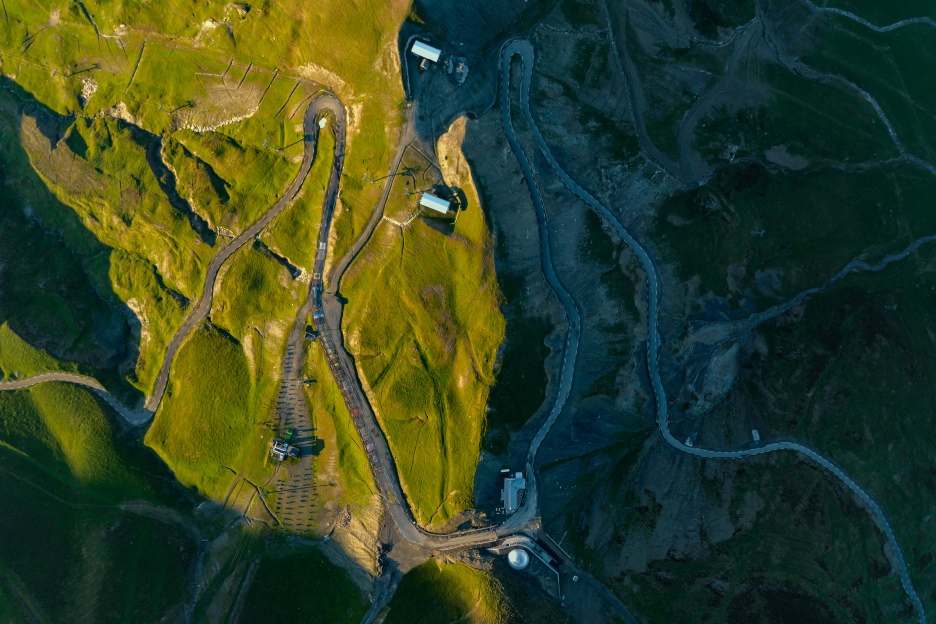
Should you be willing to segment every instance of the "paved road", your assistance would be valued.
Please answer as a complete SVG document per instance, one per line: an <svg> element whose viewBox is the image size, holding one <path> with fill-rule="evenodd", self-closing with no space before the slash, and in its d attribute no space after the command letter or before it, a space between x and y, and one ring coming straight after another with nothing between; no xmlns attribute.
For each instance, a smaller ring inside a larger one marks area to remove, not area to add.
<svg viewBox="0 0 936 624"><path fill-rule="evenodd" d="M389 604L399 584L403 577L403 573L396 568L388 573L382 574L376 581L371 607L361 620L361 624L370 624L376 620L382 609Z"/></svg>
<svg viewBox="0 0 936 624"><path fill-rule="evenodd" d="M404 127L404 133L398 145L397 151L391 164L383 194L373 211L361 234L342 258L334 262L328 277L327 295L337 297L342 278L350 265L370 239L376 227L382 219L384 208L406 149L415 138L412 126L412 111ZM335 299L333 305L330 300L325 303L326 307L343 305Z"/></svg>
<svg viewBox="0 0 936 624"><path fill-rule="evenodd" d="M534 53L531 43L524 41L510 43L504 54L519 54L524 62L524 79L522 87L521 106L525 117L545 158L568 189L605 219L636 255L646 275L649 295L648 332L648 366L656 403L657 421L662 436L671 447L685 453L707 459L737 459L779 451L795 451L808 457L828 470L865 502L884 533L898 562L899 572L904 589L916 608L921 624L925 624L926 616L921 602L910 580L906 562L892 529L884 513L872 497L831 461L812 449L793 442L777 442L737 451L718 451L688 446L675 438L669 429L666 392L661 378L658 364L660 344L658 329L658 320L660 293L660 281L654 265L645 249L624 227L618 218L566 174L554 157L531 114L529 106L529 77L532 72Z"/></svg>
<svg viewBox="0 0 936 624"><path fill-rule="evenodd" d="M508 42L501 50L501 113L503 129L509 144L520 166L534 205L540 241L542 270L548 283L559 299L565 313L569 329L561 369L557 395L547 419L532 440L526 459L527 488L522 507L507 519L500 531L503 536L522 529L538 514L538 486L534 464L536 453L564 406L571 390L581 331L581 316L574 300L556 275L551 256L547 216L540 192L530 163L514 132L510 114L510 63L513 55L519 55L523 62L523 69L520 99L523 110L529 110L529 87L533 69L532 48L519 42Z"/></svg>
<svg viewBox="0 0 936 624"><path fill-rule="evenodd" d="M151 418L152 413L144 410L138 411L130 410L112 396L96 379L81 375L69 373L44 373L36 376L14 381L0 382L0 391L23 389L43 383L52 382L63 382L83 386L94 391L101 397L133 426L139 426L144 424Z"/></svg>
<svg viewBox="0 0 936 624"><path fill-rule="evenodd" d="M522 59L521 110L546 160L569 190L607 220L638 258L647 276L649 298L648 365L657 407L657 421L663 438L673 448L698 457L714 459L735 459L783 450L797 451L829 470L868 505L885 534L898 561L901 580L918 613L921 624L926 624L925 612L909 578L906 563L886 516L873 499L837 466L814 450L792 442L778 442L738 451L718 451L686 446L670 433L665 392L658 367L660 341L657 324L660 287L655 267L645 249L632 237L613 214L565 173L553 156L530 111L529 93L535 57L531 43L524 41L510 41L502 49L502 120L507 138L516 155L533 198L540 236L544 274L563 305L570 327L560 377L559 392L549 416L532 441L527 460L529 488L522 508L500 526L443 535L429 533L415 525L401 490L392 454L359 382L354 365L343 345L340 329L341 307L335 295L338 280L375 227L380 211L375 209L364 235L332 274L338 276L327 294L323 292L322 281L330 228L338 193L345 149L345 109L332 94L321 94L310 103L303 118L307 139L300 172L279 201L259 220L218 253L209 266L202 295L169 344L154 390L141 411L135 412L118 403L95 379L67 373L49 373L27 379L0 383L0 390L23 388L45 382L58 381L80 384L97 392L132 424L144 424L155 412L164 395L173 358L185 337L210 311L218 270L233 253L261 231L296 195L313 163L319 128L318 115L328 109L334 114L335 156L324 205L310 297L317 327L321 332L328 361L358 429L390 517L405 540L438 550L479 547L520 531L537 515L538 499L534 462L537 450L560 413L569 394L578 347L581 321L577 306L556 275L551 259L546 215L531 166L514 133L509 114L509 65L514 54ZM379 205L386 201L392 178Z"/></svg>
<svg viewBox="0 0 936 624"><path fill-rule="evenodd" d="M152 394L146 402L146 409L154 414L165 393L172 361L181 343L196 325L207 317L212 305L215 281L220 268L237 250L263 230L293 199L301 187L313 163L315 152L316 141L305 140L304 153L300 170L291 184L272 208L250 227L235 238L216 255L209 265L201 297L169 344ZM331 94L323 93L312 100L305 111L303 123L305 136L317 136L318 129L317 120L319 114L333 102L338 100Z"/></svg>
<svg viewBox="0 0 936 624"><path fill-rule="evenodd" d="M355 366L341 342L340 330L335 324L335 318L327 316L321 304L321 291L312 295L318 299L313 305L315 326L320 333L320 342L326 354L326 359L361 438L362 446L367 456L389 516L401 536L407 541L436 550L446 550L472 547L495 542L498 535L493 528L443 535L431 533L417 526L413 519L401 488L394 460L385 437L378 425L374 413L360 384Z"/></svg>
<svg viewBox="0 0 936 624"><path fill-rule="evenodd" d="M807 0L807 2L815 10L819 12L831 13L839 15L855 21L872 30L879 33L885 33L908 25L921 24L936 27L936 20L927 16L908 18L882 27L878 26L855 14L841 9L816 5L813 1Z"/></svg>
<svg viewBox="0 0 936 624"><path fill-rule="evenodd" d="M491 529L459 533L454 535L437 535L419 528L413 520L400 486L394 460L358 378L356 368L344 347L340 328L341 306L336 294L337 284L347 267L366 242L378 222L392 182L391 177L380 203L375 209L367 226L358 241L332 271L329 289L325 291L322 277L325 266L331 224L337 200L344 159L346 118L344 108L336 98L330 97L321 101L333 114L333 131L335 135L335 155L325 196L317 241L317 248L310 294L314 325L320 333L320 344L325 352L326 359L361 438L361 443L369 461L389 516L405 540L430 548L440 550L463 548L496 541L496 533ZM398 168L405 144L394 160ZM317 133L317 125L311 132Z"/></svg>
<svg viewBox="0 0 936 624"><path fill-rule="evenodd" d="M92 378L64 373L51 373L12 382L0 382L0 390L10 390L23 388L49 381L61 381L81 385L95 390L131 424L136 426L144 424L152 418L165 394L172 362L181 344L195 326L207 317L212 305L214 288L218 273L221 267L237 250L254 237L273 220L296 195L309 171L314 159L316 142L305 141L303 160L298 174L279 200L254 224L235 238L214 257L208 267L201 296L169 343L152 393L141 410L132 410L124 406L105 390L101 384ZM330 94L324 93L315 98L306 109L303 123L306 136L317 136L317 116L325 108L338 100Z"/></svg>
<svg viewBox="0 0 936 624"><path fill-rule="evenodd" d="M502 118L506 135L521 165L533 196L540 236L543 270L566 311L570 329L560 378L559 391L549 415L531 443L527 459L528 486L522 507L502 525L438 535L427 531L416 525L401 488L394 459L358 377L356 368L344 345L340 329L342 305L337 295L340 280L349 265L366 243L380 219L394 179L390 177L380 202L375 208L364 231L348 253L332 269L327 290L323 288L320 278L325 262L330 221L337 195L331 192L331 180L319 232L319 247L312 290L313 306L316 327L322 334L322 343L327 359L360 435L388 513L403 539L436 550L472 548L495 543L500 539L525 529L538 513L538 491L534 468L534 461L537 450L563 408L570 392L581 327L581 318L574 301L559 281L552 264L545 210L536 186L531 167L512 130L509 114L509 60L514 48L509 45L504 50L504 78L502 86ZM406 146L412 138L409 123L391 168L391 174L396 172ZM528 97L529 75L525 75L523 97ZM340 167L333 171L333 181L340 175Z"/></svg>

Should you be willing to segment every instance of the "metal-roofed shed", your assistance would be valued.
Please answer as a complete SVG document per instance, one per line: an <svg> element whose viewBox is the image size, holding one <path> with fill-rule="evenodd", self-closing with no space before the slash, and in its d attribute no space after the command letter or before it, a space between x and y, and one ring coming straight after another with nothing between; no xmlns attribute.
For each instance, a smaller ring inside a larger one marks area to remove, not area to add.
<svg viewBox="0 0 936 624"><path fill-rule="evenodd" d="M428 193L423 193L420 201L420 205L446 215L450 207L450 202Z"/></svg>
<svg viewBox="0 0 936 624"><path fill-rule="evenodd" d="M416 55L433 62L438 62L441 54L441 50L433 47L419 40L415 40L410 51Z"/></svg>
<svg viewBox="0 0 936 624"><path fill-rule="evenodd" d="M501 492L501 497L503 504L504 512L509 514L515 512L520 506L526 486L526 481L522 472L518 472L511 476L507 476L504 480L504 486Z"/></svg>

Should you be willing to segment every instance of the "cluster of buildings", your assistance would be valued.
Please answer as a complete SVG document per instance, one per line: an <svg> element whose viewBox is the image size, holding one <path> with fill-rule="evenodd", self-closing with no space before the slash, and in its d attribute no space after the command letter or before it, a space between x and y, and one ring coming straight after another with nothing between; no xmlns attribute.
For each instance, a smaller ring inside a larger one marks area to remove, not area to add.
<svg viewBox="0 0 936 624"><path fill-rule="evenodd" d="M413 43L410 52L420 58L419 66L421 70L427 70L431 64L442 62L445 68L446 73L450 75L454 75L456 82L460 85L464 83L467 77L469 70L466 57L455 57L452 55L445 55L441 49L434 47L423 41L417 39Z"/></svg>
<svg viewBox="0 0 936 624"><path fill-rule="evenodd" d="M410 48L410 52L420 59L419 66L421 70L427 70L431 64L443 63L448 74L455 74L456 81L461 84L465 81L468 71L467 60L463 58L456 58L452 55L445 54L441 49L437 48L422 40L414 39ZM452 207L452 202L429 192L423 192L419 202L419 206L442 215L448 215Z"/></svg>

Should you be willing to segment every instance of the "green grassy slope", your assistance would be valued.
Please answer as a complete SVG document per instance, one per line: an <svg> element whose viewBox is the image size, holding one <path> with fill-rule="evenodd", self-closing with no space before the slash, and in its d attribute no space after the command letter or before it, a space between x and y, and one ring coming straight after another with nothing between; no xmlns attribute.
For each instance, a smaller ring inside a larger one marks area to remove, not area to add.
<svg viewBox="0 0 936 624"><path fill-rule="evenodd" d="M492 383L495 353L503 335L503 322L497 307L498 297L483 240L446 237L419 220L414 222L401 239L386 227L375 236L377 246L391 237L396 239L373 276L363 271L348 282L346 328L360 332L349 340L372 391L377 410L397 461L404 487L420 522L440 522L472 504L472 477L477 459L488 387ZM468 224L474 218L474 227L484 227L480 212L462 214L458 231L469 237Z"/></svg>
<svg viewBox="0 0 936 624"><path fill-rule="evenodd" d="M130 452L113 437L102 407L89 391L62 384L50 384L23 391L0 393L0 486L5 496L4 513L0 514L0 530L5 538L0 543L0 611L7 621L71 622L79 612L88 621L156 621L178 606L183 598L188 566L196 549L185 532L174 526L123 512L116 504L131 500L159 500L160 496L150 485L151 460Z"/></svg>
<svg viewBox="0 0 936 624"><path fill-rule="evenodd" d="M111 387L121 377L143 393L150 390L167 341L183 317L187 303L199 296L204 268L217 249L211 233L196 228L197 221L236 232L251 223L273 202L296 172L302 152L302 111L320 82L334 87L352 109L349 131L348 183L337 230L345 247L361 228L381 187L360 182L383 172L392 154L390 145L402 118L399 109L400 86L393 43L409 2L367 3L351 7L335 2L308 7L300 2L254 7L215 2L198 5L174 1L157 9L138 2L76 3L53 0L37 3L13 0L4 5L4 27L0 32L0 61L4 74L3 110L12 114L3 135L8 183L37 178L19 193L18 205L46 232L59 232L70 250L83 254L83 268L92 290L106 302L112 323L94 323L94 330L111 326L112 353L95 353L95 343L105 343L80 324L96 313L82 308L92 299L80 291L57 302L47 295L42 307L49 324L72 324L51 354L86 364ZM43 348L36 336L53 334L41 326L32 334L12 326L27 342Z"/></svg>
<svg viewBox="0 0 936 624"><path fill-rule="evenodd" d="M8 2L6 27L0 34L4 68L31 94L60 114L120 114L158 135L186 127L215 129L253 147L281 149L290 157L301 155L301 106L317 81L334 89L353 110L350 125L344 207L337 231L340 254L359 232L380 192L380 185L363 184L364 177L383 175L392 156L392 145L402 120L402 90L396 56L396 34L410 7L410 1L348 3L331 1L310 6L298 0L255 7L216 1L194 4L178 0L163 4L159 10L138 2L84 2L87 14L80 6L60 0L39 4L23 1Z"/></svg>
<svg viewBox="0 0 936 624"><path fill-rule="evenodd" d="M389 605L389 611L384 622L388 624L439 624L458 621L492 624L509 621L512 610L506 600L499 582L492 575L461 564L448 564L431 560L406 573Z"/></svg>
<svg viewBox="0 0 936 624"><path fill-rule="evenodd" d="M450 622L463 622L483 624L534 622L545 624L573 622L572 618L532 583L501 561L494 561L492 570L482 571L462 564L444 563L437 560L430 560L405 574L391 601L384 621L388 624L442 624Z"/></svg>
<svg viewBox="0 0 936 624"><path fill-rule="evenodd" d="M331 85L349 106L348 161L335 231L340 251L358 234L383 186L365 181L385 173L403 116L395 40L409 1L307 4L298 0L257 5L171 0L158 6L133 0L75 2L7 0L0 37L0 67L4 76L2 190L17 188L15 200L0 213L29 242L17 247L0 242L0 280L17 288L0 289L0 365L4 377L60 368L92 374L134 399L151 390L166 344L200 291L206 265L226 239L205 228L241 231L269 207L297 170L302 150L300 120L306 101L323 84ZM236 256L221 277L211 321L193 332L175 361L166 398L145 438L184 483L215 499L224 495L232 470L256 477L265 475L269 417L286 335L304 287L293 284L280 266L247 249ZM48 575L51 583L65 582L81 596L39 613L39 619L60 620L67 607L96 621L158 621L161 608L179 604L186 570L165 565L150 550L162 541L174 555L177 538L142 524L118 543L114 547L85 538L118 516L97 516L60 512L61 526L45 526L48 532L84 541L83 577ZM124 496L133 487L135 471L125 480L120 463L49 415L47 442L73 479ZM306 241L317 213L332 148L326 137L301 209L285 213L273 228L274 245L300 262L313 254ZM332 407L335 448L345 487L342 504L362 503L375 488L339 400L310 391L315 407ZM0 588L0 614L19 612L15 578ZM47 265L18 260L12 280L3 253L27 258L29 246ZM63 416L76 413L68 401L41 405L48 414ZM104 582L122 556L130 562L119 583ZM136 561L154 559L150 581L140 580ZM154 606L137 608L140 592L152 592ZM125 552L129 541L139 545L138 556ZM57 504L73 507L68 498L55 493ZM106 433L96 427L88 432L92 440Z"/></svg>
<svg viewBox="0 0 936 624"><path fill-rule="evenodd" d="M340 392L326 364L324 351L314 344L309 347L305 371L306 377L316 382L304 387L317 438L322 442L322 449L315 459L314 472L317 476L317 490L321 511L327 513L327 501L334 500L341 506L350 505L353 518L368 505L373 504L377 489L363 446Z"/></svg>
<svg viewBox="0 0 936 624"><path fill-rule="evenodd" d="M195 486L207 497L222 497L232 476L225 466L237 465L245 445L255 446L257 441L248 439L252 436L259 440L261 432L255 428L255 415L250 411L254 389L246 357L239 342L228 334L211 325L197 330L179 352L170 377L169 391L146 435L146 441L172 468L178 480L184 484Z"/></svg>
<svg viewBox="0 0 936 624"><path fill-rule="evenodd" d="M5 322L0 327L0 380L30 376L43 371L55 371L62 370L70 372L77 372L77 366L64 364L47 353L37 349L25 341L10 328L9 323Z"/></svg>
<svg viewBox="0 0 936 624"><path fill-rule="evenodd" d="M5 92L0 123L4 128L5 183L12 189L10 210L4 215L5 233L2 255L9 257L12 289L4 292L1 302L13 319L11 327L30 343L46 349L59 358L83 362L108 380L120 373L144 391L151 385L168 337L180 321L186 297L198 293L207 246L198 244L186 218L169 204L147 159L146 150L153 141L119 121L68 122L36 106L23 108L23 100ZM37 247L16 253L17 246ZM36 282L45 284L45 288L32 288Z"/></svg>
<svg viewBox="0 0 936 624"><path fill-rule="evenodd" d="M294 284L284 268L251 248L245 248L236 255L217 289L211 322L195 330L179 351L170 375L168 392L146 436L146 443L157 451L184 484L196 487L208 497L222 498L235 472L241 472L259 479L271 470L265 459L271 432L263 423L269 419L279 381L279 368L288 331L299 304L300 285Z"/></svg>
<svg viewBox="0 0 936 624"><path fill-rule="evenodd" d="M136 1L104 3L90 0L82 7L60 0L41 2L7 1L6 24L0 44L8 51L6 62L18 67L17 81L65 114L82 106L82 79L92 77L98 84L98 91L86 101L92 113L121 101L156 132L167 127L168 118L160 104L174 102L179 107L210 95L214 75L239 79L248 65L266 69L296 69L314 59L318 66L341 78L338 87L363 91L367 80L385 68L373 63L378 58L384 64L392 62L383 56L387 43L394 40L397 26L407 12L409 2L382 3L371 1L349 6L339 2L320 3L312 8L297 0L245 9L218 0L194 5L183 0L172 0L157 8ZM358 41L361 45L345 47L335 44L342 41ZM240 67L227 67L232 57ZM49 69L59 70L49 80ZM276 31L285 33L277 41Z"/></svg>
<svg viewBox="0 0 936 624"><path fill-rule="evenodd" d="M314 549L302 554L291 554L284 557L268 556L263 559L247 592L238 621L247 624L265 621L317 621L339 624L360 622L369 607L368 600L343 569L332 563L322 554Z"/></svg>
<svg viewBox="0 0 936 624"><path fill-rule="evenodd" d="M473 504L473 476L478 460L489 386L493 383L496 352L504 337L504 320L499 308L501 298L493 271L493 247L485 219L468 176L460 180L450 178L449 183L461 183L469 199L455 226L433 224L418 218L402 233L386 224L379 226L369 247L349 273L343 293L350 299L343 322L348 342L371 389L375 407L390 442L405 491L420 523L441 523Z"/></svg>
<svg viewBox="0 0 936 624"><path fill-rule="evenodd" d="M262 234L263 240L293 263L311 273L316 253L316 242L321 218L322 204L332 165L335 142L334 135L329 131L324 131L319 134L319 139L316 148L316 159L299 195L290 206L286 208Z"/></svg>
<svg viewBox="0 0 936 624"><path fill-rule="evenodd" d="M70 485L94 487L102 494L116 494L131 497L145 496L146 492L141 480L133 474L119 454L102 408L91 392L68 384L43 384L25 391L0 393L0 415L4 448L45 471L49 471L51 476Z"/></svg>
<svg viewBox="0 0 936 624"><path fill-rule="evenodd" d="M18 372L24 375L56 366L50 358L31 359L28 364L21 356L38 348L59 361L72 361L89 369L108 370L113 375L126 354L129 328L123 313L116 308L121 302L105 279L109 258L107 250L49 190L31 165L27 154L18 138L21 125L29 120L21 114L19 101L6 90L0 90L0 185L2 197L0 201L0 284L0 324L6 324L0 356L7 374ZM25 344L16 345L8 340L13 333ZM57 214L56 221L44 220L42 215Z"/></svg>
<svg viewBox="0 0 936 624"><path fill-rule="evenodd" d="M186 130L177 132L174 136L195 160L192 164L204 172L194 180L202 179L201 185L210 182L210 189L194 196L220 199L209 213L212 223L222 226L233 232L237 233L248 227L267 211L290 183L298 172L299 164L284 158L281 154L242 143L244 139L235 131L229 136L220 132L208 132L199 134Z"/></svg>

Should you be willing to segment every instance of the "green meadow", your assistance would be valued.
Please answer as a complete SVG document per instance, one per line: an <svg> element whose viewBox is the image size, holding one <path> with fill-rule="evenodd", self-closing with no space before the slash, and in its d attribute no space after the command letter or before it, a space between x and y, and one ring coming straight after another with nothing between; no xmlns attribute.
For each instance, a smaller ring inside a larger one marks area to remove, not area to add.
<svg viewBox="0 0 936 624"><path fill-rule="evenodd" d="M0 65L11 87L2 95L10 127L3 132L9 181L18 180L19 205L47 232L59 232L69 250L79 253L92 291L132 321L118 329L115 319L113 342L130 339L129 353L97 354L85 328L73 327L74 338L52 351L58 357L89 364L89 368L121 392L150 392L167 342L200 292L206 265L225 239L204 229L240 232L272 205L296 173L302 153L302 114L311 96L326 85L342 96L350 109L347 178L338 219L339 247L348 245L362 226L382 188L362 182L383 172L392 154L392 142L402 118L399 104L402 94L391 44L408 9L408 2L348 7L336 2L309 7L300 2L256 7L215 2L197 5L175 1L157 8L137 2L5 2L3 28L0 32ZM48 298L43 305L50 323L88 316L74 296L60 303ZM280 238L303 235L295 215ZM341 40L371 41L337 54ZM15 327L32 344L39 339ZM386 97L368 97L371 88ZM277 43L275 31L287 33Z"/></svg>
<svg viewBox="0 0 936 624"><path fill-rule="evenodd" d="M429 561L413 569L404 576L389 605L389 610L384 621L388 624L439 624L456 621L481 622L495 624L509 621L513 611L499 582L491 574L461 564L445 563L431 558Z"/></svg>
<svg viewBox="0 0 936 624"><path fill-rule="evenodd" d="M327 129L319 134L315 162L296 199L264 230L262 237L265 242L293 263L311 273L313 268L324 197L333 161L335 142L334 134Z"/></svg>
<svg viewBox="0 0 936 624"><path fill-rule="evenodd" d="M266 455L272 431L264 423L270 420L279 383L279 371L288 332L300 302L302 284L294 284L285 268L246 246L232 258L230 268L221 278L216 292L211 321L194 330L178 352L171 371L167 393L144 440L163 458L183 484L195 487L205 496L222 499L236 473L261 481L273 471Z"/></svg>
<svg viewBox="0 0 936 624"><path fill-rule="evenodd" d="M48 384L27 390L0 393L0 486L5 495L4 513L0 514L0 529L5 537L0 544L0 612L6 621L72 621L77 611L90 621L156 621L183 602L189 566L197 547L181 527L129 512L118 505L135 500L151 506L165 497L152 485L162 480L164 469L145 450L128 447L126 441L116 439L102 403L89 391L64 384Z"/></svg>
<svg viewBox="0 0 936 624"><path fill-rule="evenodd" d="M379 226L367 248L348 273L342 293L349 299L343 322L348 345L369 388L380 423L387 434L405 492L419 523L440 525L473 504L473 480L484 432L489 388L494 382L496 353L504 338L505 322L499 307L502 299L494 274L493 242L466 164L461 169L453 167L460 153L460 139L451 147L446 140L440 141L440 154L450 154L454 160L444 168L447 183L460 186L467 200L456 221L419 217L403 230L386 222ZM415 210L416 199L400 196L398 202L409 202ZM388 207L386 211L401 215L405 209Z"/></svg>
<svg viewBox="0 0 936 624"><path fill-rule="evenodd" d="M246 624L267 621L318 621L339 624L360 622L370 605L365 595L349 577L347 572L315 549L298 554L279 554L274 552L262 559L244 598L244 602L237 621Z"/></svg>

